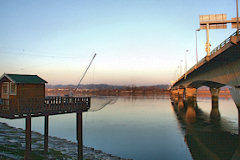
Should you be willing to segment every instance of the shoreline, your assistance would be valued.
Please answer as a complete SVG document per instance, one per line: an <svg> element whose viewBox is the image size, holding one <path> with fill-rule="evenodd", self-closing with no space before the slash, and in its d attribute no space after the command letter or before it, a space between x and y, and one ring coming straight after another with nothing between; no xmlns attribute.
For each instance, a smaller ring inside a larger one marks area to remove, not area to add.
<svg viewBox="0 0 240 160"><path fill-rule="evenodd" d="M115 96L119 97L134 96L132 97L139 96L144 96L148 97L153 96L170 96L170 91L166 89L154 88L145 88L137 87L139 88L135 88L111 89L80 89L75 92L75 94L73 91L73 89L71 88L46 88L45 93L46 96L62 96L69 95L69 93L73 93L74 93L74 95L75 96ZM201 98L204 97L211 97L211 94L209 89L198 89L197 92L197 96ZM224 88L220 90L219 95L220 98L230 98L232 97L229 89L228 88Z"/></svg>
<svg viewBox="0 0 240 160"><path fill-rule="evenodd" d="M32 131L32 155L36 156L39 159L66 159L73 160L77 159L77 144L74 142L68 141L68 140L56 137L49 136L49 152L48 154L44 154L43 148L44 136L41 134L37 132ZM25 143L25 130L18 128L12 127L5 123L0 122L0 158L12 160L19 159L24 159ZM129 160L122 158L118 157L111 154L105 153L100 150L95 150L94 148L83 146L83 155L84 159L95 160Z"/></svg>

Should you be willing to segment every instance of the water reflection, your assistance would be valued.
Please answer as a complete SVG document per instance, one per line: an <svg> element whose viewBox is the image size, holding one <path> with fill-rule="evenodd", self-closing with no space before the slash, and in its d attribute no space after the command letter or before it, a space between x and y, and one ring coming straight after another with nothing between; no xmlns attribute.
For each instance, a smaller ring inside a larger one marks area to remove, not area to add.
<svg viewBox="0 0 240 160"><path fill-rule="evenodd" d="M233 128L230 126L225 126L231 124L224 119L219 119L220 114L217 107L213 107L215 113L211 113L211 118L209 120L209 115L205 113L197 106L193 106L194 102L187 105L189 106L185 105L184 110L179 110L179 105L172 103L172 107L174 111L178 121L181 129L184 133L185 138L184 140L188 147L193 159L198 160L227 160L240 159L240 141L239 134L234 133L230 131L226 130L226 128ZM212 116L214 114L216 114L215 120Z"/></svg>
<svg viewBox="0 0 240 160"><path fill-rule="evenodd" d="M178 104L172 106L168 97L119 97L115 104L107 105L102 109L95 112L91 112L83 113L83 139L84 145L118 156L125 158L129 158L139 160L167 160L214 159L239 159L239 155L237 122L237 110L233 101L222 99L219 100L219 107L222 118L218 121L211 121L209 114L212 108L211 99L202 99L198 98L199 110L195 103L193 103L196 115L194 122L190 123L186 118L186 114L187 110L185 101L182 110L178 110ZM49 135L66 139L70 141L76 142L76 114L64 114L49 117ZM44 117L32 118L32 130L43 133L44 129ZM20 127L25 129L25 123L24 119L10 120L0 118L0 121L16 127ZM95 106L95 104L99 104L105 101L102 97L93 98L91 106ZM110 96L106 102L110 100Z"/></svg>

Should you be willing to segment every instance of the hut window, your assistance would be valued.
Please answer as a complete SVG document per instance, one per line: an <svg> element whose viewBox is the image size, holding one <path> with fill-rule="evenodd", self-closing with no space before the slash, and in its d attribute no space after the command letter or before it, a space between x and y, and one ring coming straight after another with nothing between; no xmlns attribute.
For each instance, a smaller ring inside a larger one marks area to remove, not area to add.
<svg viewBox="0 0 240 160"><path fill-rule="evenodd" d="M2 93L4 94L8 94L8 82L5 83L5 81L2 86Z"/></svg>
<svg viewBox="0 0 240 160"><path fill-rule="evenodd" d="M15 83L10 83L10 94L12 95L16 95L17 91L17 87Z"/></svg>

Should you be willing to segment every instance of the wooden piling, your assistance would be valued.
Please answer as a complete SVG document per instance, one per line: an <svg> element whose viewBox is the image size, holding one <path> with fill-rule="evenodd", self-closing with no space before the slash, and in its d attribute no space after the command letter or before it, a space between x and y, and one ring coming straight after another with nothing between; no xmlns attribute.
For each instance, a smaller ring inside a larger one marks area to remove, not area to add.
<svg viewBox="0 0 240 160"><path fill-rule="evenodd" d="M78 160L83 160L83 146L82 131L82 111L77 111L77 118L76 116L77 121L76 126L77 124L76 129L77 127L77 133L78 149Z"/></svg>
<svg viewBox="0 0 240 160"><path fill-rule="evenodd" d="M31 114L27 114L26 121L25 137L25 152L24 159L27 160L32 158L30 158L31 148Z"/></svg>
<svg viewBox="0 0 240 160"><path fill-rule="evenodd" d="M49 123L49 115L47 114L45 115L45 119L44 134L44 150L47 154L48 150L48 137Z"/></svg>

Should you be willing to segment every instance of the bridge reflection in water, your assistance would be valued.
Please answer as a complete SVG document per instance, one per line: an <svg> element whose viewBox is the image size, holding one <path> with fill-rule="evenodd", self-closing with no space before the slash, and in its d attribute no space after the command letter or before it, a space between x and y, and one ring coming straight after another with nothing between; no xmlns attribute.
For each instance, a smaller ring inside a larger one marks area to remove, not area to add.
<svg viewBox="0 0 240 160"><path fill-rule="evenodd" d="M172 99L172 106L179 123L179 125L183 132L185 137L185 141L194 160L240 160L240 138L239 133L237 134L233 132L225 129L231 127L229 123L224 119L220 119L220 115L218 109L217 103L213 103L215 107L213 107L210 116L202 111L202 110L197 107L196 99L192 99L184 102L181 98L176 101L176 99Z"/></svg>

